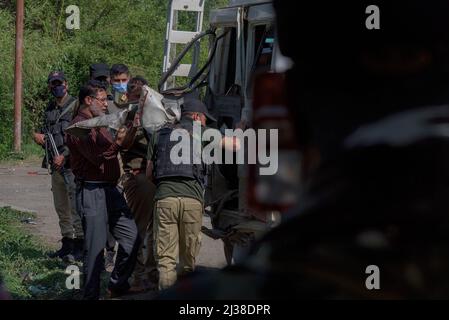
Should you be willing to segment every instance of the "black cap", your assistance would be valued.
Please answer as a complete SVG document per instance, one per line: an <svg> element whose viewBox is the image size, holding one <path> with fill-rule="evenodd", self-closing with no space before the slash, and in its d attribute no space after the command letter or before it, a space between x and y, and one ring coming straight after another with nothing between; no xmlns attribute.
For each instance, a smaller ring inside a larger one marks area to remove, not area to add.
<svg viewBox="0 0 449 320"><path fill-rule="evenodd" d="M191 99L185 99L184 102L181 107L182 111L182 113L188 112L192 112L203 113L209 121L214 122L216 122L216 119L211 115L210 115L206 106L203 102L197 99L189 98Z"/></svg>
<svg viewBox="0 0 449 320"><path fill-rule="evenodd" d="M47 82L50 83L56 80L58 80L62 82L66 80L64 73L61 71L53 71L49 74Z"/></svg>
<svg viewBox="0 0 449 320"><path fill-rule="evenodd" d="M90 69L90 75L92 79L93 79L104 76L105 77L109 77L110 75L109 67L107 64L101 63L97 63L90 65L89 71Z"/></svg>

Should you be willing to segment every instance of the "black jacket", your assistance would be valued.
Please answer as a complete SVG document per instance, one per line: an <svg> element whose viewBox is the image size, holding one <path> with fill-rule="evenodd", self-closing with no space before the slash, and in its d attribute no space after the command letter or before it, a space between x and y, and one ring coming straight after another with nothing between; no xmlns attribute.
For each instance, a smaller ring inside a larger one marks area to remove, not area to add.
<svg viewBox="0 0 449 320"><path fill-rule="evenodd" d="M40 131L42 133L50 133L52 134L59 153L65 156L66 159L64 167L69 168L69 150L66 144L64 130L69 126L73 116L73 110L76 103L76 99L68 94L60 107L55 100L50 100L44 113L44 118L42 127ZM41 167L46 168L49 166L45 155ZM50 150L48 150L49 161L50 165L53 161ZM68 107L70 110L65 111Z"/></svg>

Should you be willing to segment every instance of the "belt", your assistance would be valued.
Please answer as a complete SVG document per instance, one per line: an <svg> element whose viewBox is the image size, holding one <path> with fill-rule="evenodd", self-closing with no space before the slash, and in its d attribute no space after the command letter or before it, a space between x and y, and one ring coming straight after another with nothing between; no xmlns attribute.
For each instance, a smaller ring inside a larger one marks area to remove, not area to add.
<svg viewBox="0 0 449 320"><path fill-rule="evenodd" d="M91 181L85 180L82 182L92 184L113 184L113 183L106 181Z"/></svg>
<svg viewBox="0 0 449 320"><path fill-rule="evenodd" d="M111 182L107 181L94 181L82 180L78 180L77 179L76 184L80 186L86 185L99 186L116 186L116 183Z"/></svg>

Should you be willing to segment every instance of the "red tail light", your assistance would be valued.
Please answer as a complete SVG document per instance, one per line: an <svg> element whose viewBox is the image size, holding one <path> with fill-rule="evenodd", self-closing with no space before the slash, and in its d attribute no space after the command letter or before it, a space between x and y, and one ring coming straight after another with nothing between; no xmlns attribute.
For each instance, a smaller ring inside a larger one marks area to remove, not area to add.
<svg viewBox="0 0 449 320"><path fill-rule="evenodd" d="M257 164L249 166L248 196L248 205L250 210L257 213L263 220L267 213L274 211L284 212L296 203L300 184L300 155L296 140L293 120L288 110L286 92L285 75L277 73L267 73L256 76L254 84L253 99L253 127L258 131L265 128L268 137L265 141L258 139L258 152L260 147L265 149L272 160L277 156L277 172L272 175L261 175L260 169L264 167L260 162L259 156ZM269 139L270 130L277 130L278 140L278 147L274 149L275 154L271 155L269 151L275 141Z"/></svg>

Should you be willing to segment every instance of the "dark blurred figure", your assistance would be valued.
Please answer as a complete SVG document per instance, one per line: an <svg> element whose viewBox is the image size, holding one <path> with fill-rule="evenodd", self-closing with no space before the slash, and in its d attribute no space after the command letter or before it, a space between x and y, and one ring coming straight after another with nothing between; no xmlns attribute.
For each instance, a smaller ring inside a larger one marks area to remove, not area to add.
<svg viewBox="0 0 449 320"><path fill-rule="evenodd" d="M0 300L10 300L11 298L11 297L4 287L3 284L2 278L0 274Z"/></svg>
<svg viewBox="0 0 449 320"><path fill-rule="evenodd" d="M317 298L321 299L356 298L449 298L449 279L446 274L449 267L448 237L449 233L449 58L449 2L440 0L429 3L422 1L377 1L380 12L380 30L368 30L365 26L367 2L302 3L300 8L294 7L297 2L276 0L275 5L280 46L283 53L294 60L295 65L287 74L289 103L296 120L297 135L306 161L311 154L318 155L319 162L310 166L298 207L283 218L283 223L267 235L254 249L244 263L230 267L218 273L189 278L161 296L167 298L237 299L268 298ZM380 289L369 290L372 272L367 272L367 266L378 266Z"/></svg>
<svg viewBox="0 0 449 320"><path fill-rule="evenodd" d="M108 65L104 63L97 63L90 65L89 69L90 73L90 79L95 80L102 82L105 87L107 88L109 87L110 79L110 70ZM111 100L113 99L112 95L108 94L108 99Z"/></svg>

